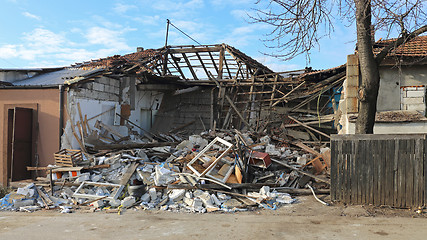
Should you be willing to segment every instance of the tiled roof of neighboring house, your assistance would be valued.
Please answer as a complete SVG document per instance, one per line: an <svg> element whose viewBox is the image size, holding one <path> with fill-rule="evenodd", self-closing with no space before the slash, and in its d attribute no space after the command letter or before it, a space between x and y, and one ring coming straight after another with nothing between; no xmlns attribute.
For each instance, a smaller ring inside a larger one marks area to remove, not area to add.
<svg viewBox="0 0 427 240"><path fill-rule="evenodd" d="M394 56L415 57L427 57L427 36L419 36L415 38L414 38L395 49L388 54L390 56ZM388 39L386 40L381 40L377 41L374 45L374 51L376 54L380 52L381 49L389 44L397 40L395 39Z"/></svg>
<svg viewBox="0 0 427 240"><path fill-rule="evenodd" d="M101 68L65 68L60 70L52 72L42 74L34 76L30 78L18 81L13 82L13 85L18 86L48 86L61 85L68 81L72 81L74 79L82 80L86 77L91 76L94 74L102 72L104 70Z"/></svg>

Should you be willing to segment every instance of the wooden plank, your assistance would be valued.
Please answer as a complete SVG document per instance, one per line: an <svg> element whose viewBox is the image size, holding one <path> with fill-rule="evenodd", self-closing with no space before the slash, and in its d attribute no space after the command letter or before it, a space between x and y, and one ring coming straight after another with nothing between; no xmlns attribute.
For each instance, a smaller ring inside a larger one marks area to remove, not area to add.
<svg viewBox="0 0 427 240"><path fill-rule="evenodd" d="M184 53L209 52L216 52L221 51L219 50L223 48L221 46L205 47L197 47L191 46L193 47L185 48L171 48L169 49L170 53Z"/></svg>
<svg viewBox="0 0 427 240"><path fill-rule="evenodd" d="M367 175L367 179L366 184L367 182L366 197L366 203L368 204L372 204L373 202L373 188L374 184L373 181L373 177L374 173L373 172L373 168L376 163L376 159L377 158L373 157L367 159L367 169L366 173ZM367 141L367 147L368 149L367 154L368 156L370 152L375 153L377 148L379 144L377 141ZM375 150L375 151L372 150L376 149Z"/></svg>
<svg viewBox="0 0 427 240"><path fill-rule="evenodd" d="M219 64L218 71L218 77L216 78L221 79L223 78L223 74L224 58L224 48L222 47L219 53L219 62L218 66Z"/></svg>
<svg viewBox="0 0 427 240"><path fill-rule="evenodd" d="M422 170L423 177L422 186L420 186L422 190L422 197L423 205L424 207L427 203L427 157L425 153L427 150L427 141L426 136L424 136L423 145L423 151L421 152L422 158L422 162L423 172Z"/></svg>
<svg viewBox="0 0 427 240"><path fill-rule="evenodd" d="M203 68L206 74L206 77L207 75L209 79L210 77L210 75L200 55L197 51L196 53L195 53L197 57L201 64L201 65Z"/></svg>
<svg viewBox="0 0 427 240"><path fill-rule="evenodd" d="M352 158L352 154L346 154L346 157L344 165L344 176L343 174L344 179L343 188L344 198L344 202L350 204L350 193L351 195L350 188L350 177L349 170L351 163ZM347 141L346 144L347 153L350 152L352 152L352 146L351 142Z"/></svg>
<svg viewBox="0 0 427 240"><path fill-rule="evenodd" d="M415 155L414 164L414 197L415 195L414 203L414 207L421 207L422 205L420 199L420 187L421 179L420 171L422 168L420 164L421 160L421 152L423 139L416 139L415 148L415 152L414 157Z"/></svg>
<svg viewBox="0 0 427 240"><path fill-rule="evenodd" d="M372 141L368 140L364 140L362 141L361 142L362 146L361 151L363 155L362 154L361 163L361 183L361 204L367 204L367 188L368 190L367 183L368 185L367 180L368 180L367 175L368 164L369 160L372 160L372 156L369 156L369 148L368 148Z"/></svg>
<svg viewBox="0 0 427 240"><path fill-rule="evenodd" d="M83 152L85 153L87 152L84 145L81 141L76 132L75 129L73 122L73 121L70 116L68 110L66 106L64 109L64 110L66 114L68 120L70 121L71 127L72 132L80 147Z"/></svg>
<svg viewBox="0 0 427 240"><path fill-rule="evenodd" d="M351 196L351 202L354 204L358 203L357 202L357 183L358 185L356 170L358 166L357 164L357 160L359 157L359 150L358 152L359 145L358 141L352 141L352 152L355 154L351 154L351 162L349 174L351 179L351 190L350 188Z"/></svg>
<svg viewBox="0 0 427 240"><path fill-rule="evenodd" d="M381 175L380 177L381 169L381 163L379 155L380 156L381 156L385 154L385 150L381 148L378 148L377 144L374 146L377 148L377 152L373 153L375 160L374 158L375 163L373 166L373 173L375 176L375 178L373 186L373 203L376 207L380 205L381 191L382 186L381 185ZM371 140L372 142L377 143L383 140Z"/></svg>
<svg viewBox="0 0 427 240"><path fill-rule="evenodd" d="M306 128L318 133L323 136L328 137L326 138L330 138L330 136L320 131L309 126L305 124L290 116L288 116L288 118L294 121L302 126L304 126Z"/></svg>
<svg viewBox="0 0 427 240"><path fill-rule="evenodd" d="M394 141L392 140L387 140L386 143L386 150L387 154L386 163L386 190L386 205L391 206L393 206L393 169L394 153L395 155L394 148Z"/></svg>
<svg viewBox="0 0 427 240"><path fill-rule="evenodd" d="M192 75L194 80L198 80L198 78L192 66L185 53L182 53L182 55Z"/></svg>
<svg viewBox="0 0 427 240"><path fill-rule="evenodd" d="M338 194L337 198L339 201L343 201L343 179L343 171L344 167L343 167L345 159L344 148L344 142L346 141L340 140L339 151L340 149L340 154L338 166L338 184L337 188Z"/></svg>
<svg viewBox="0 0 427 240"><path fill-rule="evenodd" d="M227 65L229 65L227 60L228 59L224 58L224 63L227 70L227 72L229 76L230 80L231 79L233 78L230 70L231 68ZM237 68L232 68L235 69Z"/></svg>
<svg viewBox="0 0 427 240"><path fill-rule="evenodd" d="M393 165L393 206L398 206L398 187L399 171L398 167L399 159L399 155L400 141L397 139L394 140L395 144L395 150Z"/></svg>
<svg viewBox="0 0 427 240"><path fill-rule="evenodd" d="M290 165L281 161L276 160L274 159L270 159L274 162L291 169L296 171L304 175L311 177L316 180L326 183L329 185L331 184L329 180L319 177L310 173L308 173Z"/></svg>
<svg viewBox="0 0 427 240"><path fill-rule="evenodd" d="M252 130L252 129L249 124L244 118L243 116L239 111L232 101L228 95L225 95L226 100L228 101L230 105L242 121L248 128L248 129Z"/></svg>
<svg viewBox="0 0 427 240"><path fill-rule="evenodd" d="M132 176L136 169L139 165L139 163L133 162L128 168L124 175L122 177L120 181L120 185L126 185Z"/></svg>
<svg viewBox="0 0 427 240"><path fill-rule="evenodd" d="M303 82L298 85L298 86L294 88L286 94L280 98L275 102L272 105L272 107L276 106L276 105L282 101L283 101L287 102L286 97L287 97L292 93L302 86L303 84L304 86L305 82L304 80ZM276 86L275 84L274 86Z"/></svg>
<svg viewBox="0 0 427 240"><path fill-rule="evenodd" d="M382 205L386 205L386 193L387 189L386 185L387 181L386 172L386 163L387 155L391 154L388 152L387 151L386 144L387 144L385 140L381 140L383 141L378 141L381 145L381 149L383 149L382 157L381 155L380 157L381 171L379 187L380 185L380 192L381 196L380 203ZM375 148L371 150L375 152Z"/></svg>
<svg viewBox="0 0 427 240"><path fill-rule="evenodd" d="M414 184L414 162L415 156L414 158L415 152L415 139L413 139L407 141L409 146L408 147L407 161L406 168L406 178L407 180L405 181L406 185L406 190L405 194L406 198L406 203L405 207L413 207L414 205L414 190L413 192Z"/></svg>
<svg viewBox="0 0 427 240"><path fill-rule="evenodd" d="M103 112L101 112L101 113L94 116L86 120L88 121L92 120L109 112L115 109L115 107L113 107Z"/></svg>
<svg viewBox="0 0 427 240"><path fill-rule="evenodd" d="M415 155L414 164L414 195L415 193L414 206L417 207L422 207L420 195L420 190L421 176L420 171L422 168L420 164L421 160L421 150L423 147L423 139L416 139L415 150L415 152L414 157Z"/></svg>
<svg viewBox="0 0 427 240"><path fill-rule="evenodd" d="M181 75L182 79L186 79L186 78L183 72L182 71L180 65L179 67L179 63L174 56L173 58L172 56L172 59L175 64L176 68L180 75Z"/></svg>
<svg viewBox="0 0 427 240"><path fill-rule="evenodd" d="M331 164L330 168L331 186L330 190L331 192L331 199L332 201L336 201L337 200L336 196L337 190L337 169L338 159L337 159L339 155L339 149L337 145L340 141L335 140L331 140Z"/></svg>
<svg viewBox="0 0 427 240"><path fill-rule="evenodd" d="M424 201L424 196L425 192L424 185L425 178L424 171L424 165L425 157L424 152L426 151L424 143L425 143L426 139L425 135L423 139L422 137L419 141L418 163L419 169L418 173L419 173L418 181L419 183L418 194L419 192L419 205L417 206L421 207L424 206L425 202Z"/></svg>
<svg viewBox="0 0 427 240"><path fill-rule="evenodd" d="M80 121L83 132L82 138L85 137L87 137L87 133L88 133L86 126L85 121L83 117L79 101L77 104L78 114L79 112Z"/></svg>
<svg viewBox="0 0 427 240"><path fill-rule="evenodd" d="M406 140L400 140L399 156L398 171L399 175L398 182L398 207L404 207L405 203L404 201L405 197L405 175L406 171L405 170L405 155L403 154L406 150L407 147Z"/></svg>

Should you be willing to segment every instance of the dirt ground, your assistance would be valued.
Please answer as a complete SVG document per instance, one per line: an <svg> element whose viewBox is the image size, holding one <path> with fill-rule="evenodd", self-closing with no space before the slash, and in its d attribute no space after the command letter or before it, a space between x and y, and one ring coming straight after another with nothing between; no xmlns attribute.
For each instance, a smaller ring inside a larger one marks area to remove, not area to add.
<svg viewBox="0 0 427 240"><path fill-rule="evenodd" d="M43 210L32 213L12 212L0 212L0 239L82 239L227 239L372 239L426 239L427 233L427 213L421 214L409 209L393 209L389 208L335 205L325 206L314 200L313 196L300 196L297 203L283 206L277 210L262 210L234 213L211 213L207 214L179 213L160 211L127 210L120 215L116 213L107 213L103 212L87 213L80 210L70 214L62 214L57 210Z"/></svg>

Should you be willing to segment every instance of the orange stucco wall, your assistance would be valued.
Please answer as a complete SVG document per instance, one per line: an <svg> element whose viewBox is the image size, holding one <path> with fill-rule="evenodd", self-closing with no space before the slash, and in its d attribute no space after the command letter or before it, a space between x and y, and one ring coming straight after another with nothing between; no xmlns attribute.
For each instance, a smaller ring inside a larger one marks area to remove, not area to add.
<svg viewBox="0 0 427 240"><path fill-rule="evenodd" d="M59 110L59 89L0 89L0 132L2 136L0 139L0 185L6 185L8 180L7 171L7 139L8 109L16 107L33 108L35 112L39 126L39 130L37 142L37 150L39 158L39 166L46 166L54 163L53 153L57 152L59 149L59 119L60 115Z"/></svg>

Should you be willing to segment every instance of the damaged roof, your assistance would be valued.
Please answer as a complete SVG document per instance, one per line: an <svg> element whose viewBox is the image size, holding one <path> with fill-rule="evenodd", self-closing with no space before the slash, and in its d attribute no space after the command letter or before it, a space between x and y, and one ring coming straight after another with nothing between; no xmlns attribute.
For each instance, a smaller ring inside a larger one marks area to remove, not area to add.
<svg viewBox="0 0 427 240"><path fill-rule="evenodd" d="M70 84L74 81L79 81L100 72L105 70L101 68L64 68L57 71L45 73L26 79L13 82L13 86L57 86L65 84Z"/></svg>
<svg viewBox="0 0 427 240"><path fill-rule="evenodd" d="M159 76L176 76L185 81L197 80L199 81L215 79L219 80L226 79L246 79L253 75L273 73L273 71L267 67L233 47L226 44L217 44L215 45L204 45L196 46L192 45L180 46L169 46L157 49L152 49L142 50L121 56L117 55L88 62L78 63L73 66L78 67L104 67L109 70L112 77L116 76L120 77L122 74L131 73L139 74L148 73Z"/></svg>

